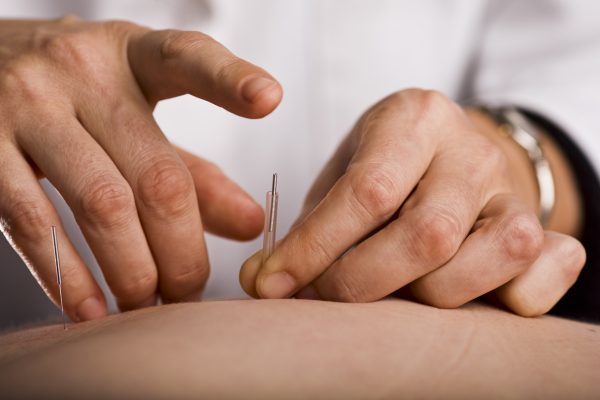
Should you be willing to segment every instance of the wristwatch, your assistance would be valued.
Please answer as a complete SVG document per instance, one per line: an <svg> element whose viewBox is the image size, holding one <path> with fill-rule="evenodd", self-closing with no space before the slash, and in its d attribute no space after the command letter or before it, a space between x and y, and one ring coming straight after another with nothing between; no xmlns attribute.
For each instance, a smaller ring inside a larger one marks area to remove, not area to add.
<svg viewBox="0 0 600 400"><path fill-rule="evenodd" d="M537 185L539 193L539 218L543 226L546 226L554 207L555 199L555 187L553 175L549 164L540 145L536 128L532 125L524 114L514 107L508 106L496 107L478 106L478 109L490 116L498 125L502 133L511 138L525 151L532 164L537 180Z"/></svg>

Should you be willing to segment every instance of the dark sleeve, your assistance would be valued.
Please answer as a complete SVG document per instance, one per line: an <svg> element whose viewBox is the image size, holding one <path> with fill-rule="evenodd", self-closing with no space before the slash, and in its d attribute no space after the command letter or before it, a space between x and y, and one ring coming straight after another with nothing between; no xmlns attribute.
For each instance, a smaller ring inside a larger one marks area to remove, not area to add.
<svg viewBox="0 0 600 400"><path fill-rule="evenodd" d="M597 174L586 156L564 131L549 121L531 112L524 111L532 121L539 126L553 138L561 148L571 165L577 178L577 183L584 205L584 226L580 239L587 252L587 261L577 281L559 302L550 312L555 315L594 322L600 322L600 236L598 230L600 226L600 184Z"/></svg>

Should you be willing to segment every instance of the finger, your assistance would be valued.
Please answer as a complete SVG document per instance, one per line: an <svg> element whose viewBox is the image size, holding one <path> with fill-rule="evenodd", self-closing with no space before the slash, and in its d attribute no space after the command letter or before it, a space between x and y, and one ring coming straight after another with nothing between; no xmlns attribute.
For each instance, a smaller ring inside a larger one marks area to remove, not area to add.
<svg viewBox="0 0 600 400"><path fill-rule="evenodd" d="M211 102L241 116L257 118L267 115L280 103L282 95L282 87L266 71L233 55L230 51L207 35L197 32L189 32L173 30L149 31L132 37L128 49L130 65L140 85L148 98L153 101L188 93Z"/></svg>
<svg viewBox="0 0 600 400"><path fill-rule="evenodd" d="M104 151L90 136L73 115L48 115L41 116L45 125L41 127L34 124L29 125L19 139L22 146L63 196L73 211L77 221L99 264L110 287L122 309L128 309L151 305L155 302L157 283L157 272L136 211L134 199L130 187Z"/></svg>
<svg viewBox="0 0 600 400"><path fill-rule="evenodd" d="M474 227L474 231L465 241L457 253L448 263L411 284L411 291L419 301L441 308L455 308L497 288L526 271L539 256L542 249L544 237L543 232L535 213L513 196L503 194L493 197L482 212L481 218Z"/></svg>
<svg viewBox="0 0 600 400"><path fill-rule="evenodd" d="M94 110L84 105L78 110L79 119L111 158L132 189L138 214L148 243L158 270L159 291L164 302L198 300L208 276L209 270L208 256L203 234L203 228L193 182L190 172L155 122L148 105L135 98L124 98L116 105L96 99L97 106Z"/></svg>
<svg viewBox="0 0 600 400"><path fill-rule="evenodd" d="M57 229L61 266L61 273L63 289L63 303L66 314L75 321L92 320L106 315L106 303L102 292L64 231L58 215L39 184L34 173L20 152L12 143L2 142L0 147L0 218L3 232L13 248L17 251L49 298L58 306L60 302L51 234L51 226L55 225Z"/></svg>
<svg viewBox="0 0 600 400"><path fill-rule="evenodd" d="M192 154L180 148L176 148L177 153L190 171L194 184L201 216L206 230L219 236L239 240L251 240L261 233L264 220L264 214L261 206L254 200L234 182L230 179L214 164Z"/></svg>
<svg viewBox="0 0 600 400"><path fill-rule="evenodd" d="M522 316L539 316L549 311L564 295L576 280L585 263L586 255L584 247L575 238L554 232L546 231L542 254L525 272L499 288L495 292L497 296L509 309Z"/></svg>
<svg viewBox="0 0 600 400"><path fill-rule="evenodd" d="M257 291L263 298L277 298L289 296L319 275L351 246L392 216L420 179L430 162L437 143L418 126L418 113L405 111L401 113L394 107L371 113L359 124L360 134L360 146L347 170L308 217L285 237L261 269L257 277ZM390 140L391 135L396 136L403 134L403 140ZM405 107L401 100L395 100L398 108ZM407 103L405 108L411 108Z"/></svg>
<svg viewBox="0 0 600 400"><path fill-rule="evenodd" d="M354 135L348 135L336 151L336 152L323 169L309 190L300 213L297 219L292 225L291 230L293 230L304 221L304 220L317 205L325 196L341 175L342 176L348 164L350 156L353 152L353 148L355 145ZM256 278L259 271L261 258L255 254L242 264L239 277L241 286L247 294L255 298L259 297L256 291Z"/></svg>
<svg viewBox="0 0 600 400"><path fill-rule="evenodd" d="M328 300L359 302L378 300L446 263L456 252L468 234L491 194L499 190L499 181L488 178L497 172L502 159L486 140L479 141L474 136L472 147L464 146L458 151L445 148L444 152L435 156L428 170L414 192L404 203L397 219L347 253L313 282L312 287L321 298ZM308 292L302 291L299 296L305 296ZM465 160L465 152L470 156Z"/></svg>
<svg viewBox="0 0 600 400"><path fill-rule="evenodd" d="M259 250L246 260L242 266L239 273L239 281L242 288L248 295L254 298L260 298L256 291L255 280L257 275L260 268L260 261L262 257L262 250Z"/></svg>

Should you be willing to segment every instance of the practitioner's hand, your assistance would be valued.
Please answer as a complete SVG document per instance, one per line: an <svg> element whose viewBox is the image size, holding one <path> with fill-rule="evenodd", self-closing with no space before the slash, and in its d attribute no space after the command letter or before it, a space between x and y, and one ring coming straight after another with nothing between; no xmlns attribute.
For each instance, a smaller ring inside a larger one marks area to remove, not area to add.
<svg viewBox="0 0 600 400"><path fill-rule="evenodd" d="M299 297L354 302L374 301L405 287L420 301L443 308L456 307L496 289L497 297L515 312L524 315L538 315L550 309L573 283L584 263L585 251L578 241L569 236L543 230L536 216L537 196L536 181L527 155L512 139L501 136L491 120L474 111L466 112L436 91L406 90L388 97L366 112L319 176L308 194L302 214L289 234L281 240L271 257L261 266L259 252L245 263L240 274L241 284L250 295L265 298ZM570 225L557 215L552 218L551 225L564 232L574 231L577 218L575 194L559 195L556 213L572 213ZM559 191L575 191L564 165L554 164ZM556 160L554 149L548 153Z"/></svg>
<svg viewBox="0 0 600 400"><path fill-rule="evenodd" d="M88 23L72 16L54 21L1 21L0 26L0 215L4 232L51 298L56 301L58 296L50 232L51 224L58 227L66 312L75 320L93 319L106 314L105 301L100 289L62 228L58 215L38 183L38 178L45 176L56 186L71 208L122 309L129 309L154 304L158 293L166 302L198 298L210 270L202 230L237 239L249 239L259 234L262 226L262 209L253 200L214 165L172 146L153 119L152 112L157 101L187 93L204 99L244 117L257 118L267 115L277 106L282 95L281 87L267 72L235 56L211 38L201 33L170 30L154 31L126 22Z"/></svg>

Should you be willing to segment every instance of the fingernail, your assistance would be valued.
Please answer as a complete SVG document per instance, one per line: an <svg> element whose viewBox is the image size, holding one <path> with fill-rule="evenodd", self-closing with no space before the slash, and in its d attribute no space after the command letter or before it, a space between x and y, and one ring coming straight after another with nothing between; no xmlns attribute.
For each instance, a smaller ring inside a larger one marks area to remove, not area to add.
<svg viewBox="0 0 600 400"><path fill-rule="evenodd" d="M321 299L315 288L311 285L309 285L303 288L295 294L295 297L299 299L315 300L319 300Z"/></svg>
<svg viewBox="0 0 600 400"><path fill-rule="evenodd" d="M286 298L293 294L296 287L296 281L291 275L283 271L271 273L260 280L258 290L260 297L268 299Z"/></svg>
<svg viewBox="0 0 600 400"><path fill-rule="evenodd" d="M251 79L247 82L243 84L241 92L243 98L248 102L252 103L261 92L270 87L275 85L277 83L273 80L268 78L262 77L257 77Z"/></svg>
<svg viewBox="0 0 600 400"><path fill-rule="evenodd" d="M104 317L106 315L106 311L104 305L97 298L93 297L89 297L81 303L79 305L77 308L77 316L80 321L85 321L92 320Z"/></svg>

